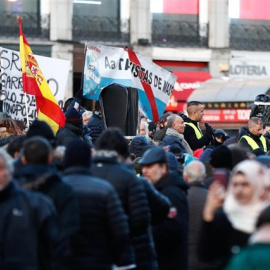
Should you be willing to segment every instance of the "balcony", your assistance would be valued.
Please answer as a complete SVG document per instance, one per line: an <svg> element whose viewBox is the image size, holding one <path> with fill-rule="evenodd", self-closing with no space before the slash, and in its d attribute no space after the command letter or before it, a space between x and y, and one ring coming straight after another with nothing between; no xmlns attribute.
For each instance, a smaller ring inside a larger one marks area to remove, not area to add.
<svg viewBox="0 0 270 270"><path fill-rule="evenodd" d="M270 51L270 22L265 20L262 24L261 20L257 22L253 21L237 20L232 20L230 26L230 48L233 49L238 50L261 51Z"/></svg>
<svg viewBox="0 0 270 270"><path fill-rule="evenodd" d="M40 15L36 13L21 13L21 14L9 12L0 12L1 21L0 34L0 39L11 39L18 38L19 36L18 16L21 16L22 19L23 31L26 37L30 39L46 40L50 40L50 16L45 14Z"/></svg>
<svg viewBox="0 0 270 270"><path fill-rule="evenodd" d="M180 21L164 20L152 19L152 43L154 46L165 47L192 47L203 48L208 47L208 24L200 24L195 21Z"/></svg>
<svg viewBox="0 0 270 270"><path fill-rule="evenodd" d="M73 20L72 22L73 28L72 33L74 41L90 41L99 42L104 44L119 45L128 45L130 38L129 39L130 34L129 19L123 19L119 20L118 18L100 17L78 16L73 16Z"/></svg>

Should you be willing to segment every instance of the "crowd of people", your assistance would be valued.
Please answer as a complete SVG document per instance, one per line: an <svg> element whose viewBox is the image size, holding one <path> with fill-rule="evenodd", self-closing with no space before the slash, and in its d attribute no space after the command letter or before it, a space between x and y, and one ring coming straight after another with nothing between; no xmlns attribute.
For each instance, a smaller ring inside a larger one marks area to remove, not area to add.
<svg viewBox="0 0 270 270"><path fill-rule="evenodd" d="M246 126L242 127L235 137L229 137L223 129L214 130L208 123L201 123L205 108L198 100L187 103L187 114L165 112L156 125L141 114L137 136L126 138L121 130L115 127L104 128L104 121L100 104L96 102L93 112L84 110L75 98L67 101L64 108L66 123L55 135L47 123L35 119L26 130L22 122L11 119L5 112L0 114L0 270L126 270L130 269L147 270L160 270L269 269L270 229L270 145L269 132L270 124L257 117L251 117Z"/></svg>

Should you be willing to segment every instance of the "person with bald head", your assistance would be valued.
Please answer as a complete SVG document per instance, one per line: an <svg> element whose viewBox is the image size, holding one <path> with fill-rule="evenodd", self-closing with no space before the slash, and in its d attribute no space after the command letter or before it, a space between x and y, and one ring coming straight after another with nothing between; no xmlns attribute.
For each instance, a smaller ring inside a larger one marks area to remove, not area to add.
<svg viewBox="0 0 270 270"><path fill-rule="evenodd" d="M269 151L269 146L264 136L262 135L263 131L263 122L260 118L256 117L253 117L249 119L247 129L244 129L245 133L240 139L239 142L239 146L255 154L256 155L264 154Z"/></svg>
<svg viewBox="0 0 270 270"><path fill-rule="evenodd" d="M192 161L184 167L183 176L184 180L189 184L189 188L187 197L189 209L189 229L188 240L189 246L188 248L189 252L188 269L196 270L207 269L211 269L209 265L201 262L198 257L197 250L201 220L202 214L208 191L204 186L203 182L206 176L206 170L205 165L200 161L196 160Z"/></svg>
<svg viewBox="0 0 270 270"><path fill-rule="evenodd" d="M194 151L210 144L214 137L214 132L212 128L209 124L205 123L205 130L204 135L202 132L199 126L200 121L201 121L204 114L204 107L202 103L198 101L192 101L187 103L187 109L188 117L184 118L186 127L184 132L184 136L193 151Z"/></svg>
<svg viewBox="0 0 270 270"><path fill-rule="evenodd" d="M167 119L167 124L168 130L167 128L166 134L162 142L165 146L170 145L178 145L181 149L183 153L187 153L191 155L193 155L193 151L192 150L185 139L183 134L185 129L185 127L184 120L180 116L176 114L171 114Z"/></svg>

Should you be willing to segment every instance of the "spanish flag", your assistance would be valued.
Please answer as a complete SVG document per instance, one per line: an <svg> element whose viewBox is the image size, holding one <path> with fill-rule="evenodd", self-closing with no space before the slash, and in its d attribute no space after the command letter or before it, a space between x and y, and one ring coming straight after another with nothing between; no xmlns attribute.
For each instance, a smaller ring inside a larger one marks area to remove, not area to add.
<svg viewBox="0 0 270 270"><path fill-rule="evenodd" d="M31 95L35 95L36 100L37 114L38 119L46 122L52 129L55 135L59 128L63 127L65 123L65 117L54 96L52 93L46 80L42 73L29 45L22 31L22 26L21 19L19 16L18 20L19 24L20 38L20 54L22 70L23 89L26 93Z"/></svg>

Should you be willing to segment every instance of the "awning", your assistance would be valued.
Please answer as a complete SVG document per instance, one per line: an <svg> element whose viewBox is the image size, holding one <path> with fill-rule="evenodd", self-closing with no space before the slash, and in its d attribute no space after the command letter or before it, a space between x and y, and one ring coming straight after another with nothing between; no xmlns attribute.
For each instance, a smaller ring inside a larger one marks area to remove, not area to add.
<svg viewBox="0 0 270 270"><path fill-rule="evenodd" d="M269 94L270 90L270 79L250 80L241 80L231 79L227 80L221 79L210 79L205 82L198 88L189 96L188 101L199 101L203 103L240 102L254 102L257 95L262 94Z"/></svg>

